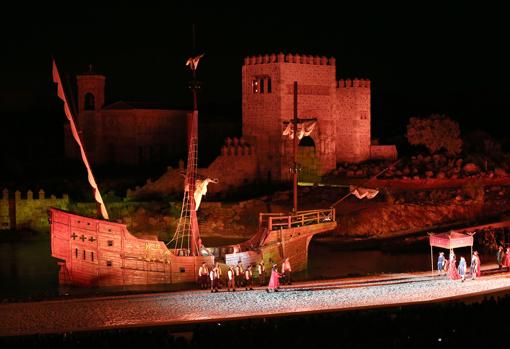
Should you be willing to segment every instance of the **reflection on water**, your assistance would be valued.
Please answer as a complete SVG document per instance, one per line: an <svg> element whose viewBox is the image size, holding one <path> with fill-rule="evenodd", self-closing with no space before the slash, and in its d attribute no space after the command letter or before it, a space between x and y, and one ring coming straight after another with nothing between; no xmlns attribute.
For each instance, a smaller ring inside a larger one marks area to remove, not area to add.
<svg viewBox="0 0 510 349"><path fill-rule="evenodd" d="M379 250L375 249L365 250L346 250L335 245L311 241L309 251L309 266L307 271L294 274L294 280L306 280L338 278L349 276L389 273L424 271L430 270L431 263L430 256L430 248L425 241L402 247L397 250ZM50 298L66 293L73 295L93 295L101 293L105 290L58 287L58 271L57 260L51 257L50 244L49 239L41 240L14 242L0 242L0 276L3 281L0 285L0 299L7 299ZM183 287L178 285L166 286L132 287L124 287L120 289L110 289L107 291L165 291L178 289ZM470 248L462 248L455 250L458 256L464 256L469 263ZM438 250L434 250L434 264L437 257ZM482 265L486 259L482 253ZM487 261L494 262L489 256Z"/></svg>
<svg viewBox="0 0 510 349"><path fill-rule="evenodd" d="M24 299L32 297L39 298L58 295L58 269L57 260L50 256L50 243L49 239L14 242L4 242L0 243L0 277L2 281L0 284L0 298L20 298Z"/></svg>

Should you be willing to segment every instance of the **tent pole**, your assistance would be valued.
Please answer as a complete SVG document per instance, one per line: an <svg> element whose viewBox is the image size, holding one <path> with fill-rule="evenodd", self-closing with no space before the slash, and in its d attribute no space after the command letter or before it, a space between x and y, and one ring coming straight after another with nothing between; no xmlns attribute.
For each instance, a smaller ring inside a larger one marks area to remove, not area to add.
<svg viewBox="0 0 510 349"><path fill-rule="evenodd" d="M431 252L431 271L433 277L434 274L433 258L433 248L431 244L430 248Z"/></svg>
<svg viewBox="0 0 510 349"><path fill-rule="evenodd" d="M470 262L471 264L471 260L473 257L473 244L471 244L471 251Z"/></svg>

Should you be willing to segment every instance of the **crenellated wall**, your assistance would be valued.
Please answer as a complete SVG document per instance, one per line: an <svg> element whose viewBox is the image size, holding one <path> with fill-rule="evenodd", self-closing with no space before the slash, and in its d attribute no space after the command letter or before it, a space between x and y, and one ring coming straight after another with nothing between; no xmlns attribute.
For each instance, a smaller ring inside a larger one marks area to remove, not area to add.
<svg viewBox="0 0 510 349"><path fill-rule="evenodd" d="M208 186L208 193L218 193L235 189L254 182L257 178L257 161L255 147L245 142L244 138L237 138L227 138L219 156L214 160L208 168L200 168L197 170L198 174L206 177L219 179L219 183L210 183ZM183 174L185 170L183 167L176 169L169 167L164 175L155 181L148 180L144 186L135 188L134 190L128 190L127 197L132 198L136 198L166 195L182 194L184 186L184 178Z"/></svg>
<svg viewBox="0 0 510 349"><path fill-rule="evenodd" d="M47 211L50 207L65 209L69 209L69 198L67 194L63 194L62 198L57 198L54 194L48 198L43 190L39 190L38 196L34 198L34 193L29 190L23 198L19 190L14 193L13 197L10 197L8 190L4 189L2 193L2 200L0 200L0 229L7 229L18 230L27 229L37 231L49 231L49 225Z"/></svg>

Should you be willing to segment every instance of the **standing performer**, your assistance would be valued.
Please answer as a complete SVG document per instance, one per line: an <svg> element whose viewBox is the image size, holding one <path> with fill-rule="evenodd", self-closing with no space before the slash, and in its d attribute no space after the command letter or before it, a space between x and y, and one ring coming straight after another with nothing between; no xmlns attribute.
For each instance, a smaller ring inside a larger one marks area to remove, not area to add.
<svg viewBox="0 0 510 349"><path fill-rule="evenodd" d="M253 287L253 278L252 269L252 265L250 264L245 271L245 284L246 290L253 290L252 285Z"/></svg>
<svg viewBox="0 0 510 349"><path fill-rule="evenodd" d="M456 280L461 278L457 270L456 263L456 257L453 251L453 249L451 249L450 252L449 260L449 264L447 274L448 278L452 280Z"/></svg>
<svg viewBox="0 0 510 349"><path fill-rule="evenodd" d="M503 262L503 266L507 267L507 271L510 271L510 247L507 247L506 250L505 256Z"/></svg>
<svg viewBox="0 0 510 349"><path fill-rule="evenodd" d="M465 278L466 270L466 261L464 257L460 257L459 265L458 266L458 270L459 274L461 277L461 282L464 282Z"/></svg>
<svg viewBox="0 0 510 349"><path fill-rule="evenodd" d="M268 286L266 290L269 294L270 290L273 290L274 292L278 292L279 287L280 283L279 284L279 279L282 275L277 271L277 264L273 264L271 272L271 274Z"/></svg>
<svg viewBox="0 0 510 349"><path fill-rule="evenodd" d="M440 252L438 257L437 264L438 274L441 276L445 266L445 261L444 252Z"/></svg>
<svg viewBox="0 0 510 349"><path fill-rule="evenodd" d="M505 253L504 252L503 246L499 245L496 257L497 257L497 261L499 269L502 269L503 262Z"/></svg>
<svg viewBox="0 0 510 349"><path fill-rule="evenodd" d="M208 284L209 271L206 263L207 262L203 262L200 268L198 273L199 275L199 285L201 289L206 289Z"/></svg>
<svg viewBox="0 0 510 349"><path fill-rule="evenodd" d="M239 260L235 268L235 271L236 287L240 288L241 287L242 287L244 271L243 266L241 260Z"/></svg>
<svg viewBox="0 0 510 349"><path fill-rule="evenodd" d="M285 283L288 285L292 284L291 283L291 271L292 271L290 263L289 258L287 257L282 264L282 268L281 268L284 279L283 283Z"/></svg>
<svg viewBox="0 0 510 349"><path fill-rule="evenodd" d="M258 263L257 268L258 268L259 286L263 286L265 283L265 267L263 259Z"/></svg>
<svg viewBox="0 0 510 349"><path fill-rule="evenodd" d="M474 253L473 253L476 257L477 261L477 265L476 276L479 277L481 276L481 262L480 257L478 251L474 251Z"/></svg>
<svg viewBox="0 0 510 349"><path fill-rule="evenodd" d="M217 272L217 286L220 290L222 288L223 284L222 277L221 279L222 272L221 267L219 262L216 262L215 268Z"/></svg>
<svg viewBox="0 0 510 349"><path fill-rule="evenodd" d="M236 291L235 284L235 275L234 266L230 265L232 266L229 266L229 270L227 272L227 291L230 291L231 288L234 293Z"/></svg>
<svg viewBox="0 0 510 349"><path fill-rule="evenodd" d="M476 255L474 251L473 254L471 257L471 263L470 267L471 279L473 280L477 279L476 278L479 274L479 260Z"/></svg>
<svg viewBox="0 0 510 349"><path fill-rule="evenodd" d="M211 286L211 293L216 292L218 292L218 268L216 267L214 267L210 272L209 274Z"/></svg>

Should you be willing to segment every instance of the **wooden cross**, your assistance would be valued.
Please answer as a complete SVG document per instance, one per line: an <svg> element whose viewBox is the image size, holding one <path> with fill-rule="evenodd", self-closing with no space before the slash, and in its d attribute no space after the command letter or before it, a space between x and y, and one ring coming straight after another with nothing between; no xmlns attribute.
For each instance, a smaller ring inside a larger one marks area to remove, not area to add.
<svg viewBox="0 0 510 349"><path fill-rule="evenodd" d="M77 233L72 232L74 233L70 236L74 239L72 240L76 240L76 236L77 237L79 236L75 234Z"/></svg>
<svg viewBox="0 0 510 349"><path fill-rule="evenodd" d="M91 242L97 241L96 240L92 235L89 239L90 243Z"/></svg>
<svg viewBox="0 0 510 349"><path fill-rule="evenodd" d="M80 237L80 241L81 239L83 243L86 239L87 238L83 235L81 235Z"/></svg>

